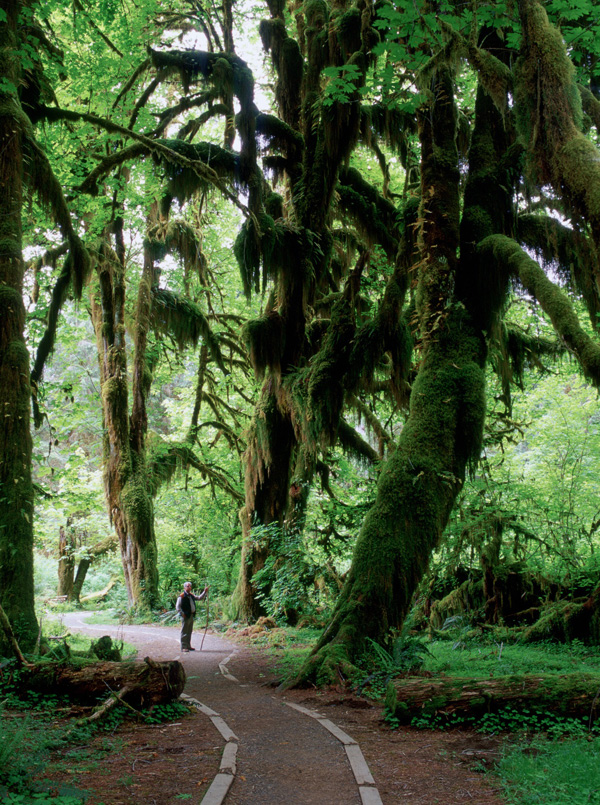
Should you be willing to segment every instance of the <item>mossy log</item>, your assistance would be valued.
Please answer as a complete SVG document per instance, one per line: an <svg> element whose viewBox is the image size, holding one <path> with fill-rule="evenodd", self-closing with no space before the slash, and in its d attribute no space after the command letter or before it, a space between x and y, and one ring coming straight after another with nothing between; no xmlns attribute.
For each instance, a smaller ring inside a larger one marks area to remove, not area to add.
<svg viewBox="0 0 600 805"><path fill-rule="evenodd" d="M112 693L117 694L125 688L127 692L122 697L126 703L136 708L169 702L178 698L185 686L186 676L182 663L175 661L157 662L145 657L144 662L101 662L84 665L45 663L39 663L32 667L20 670L19 679L23 688L60 695L67 695L71 699L83 704L95 704Z"/></svg>
<svg viewBox="0 0 600 805"><path fill-rule="evenodd" d="M414 717L429 716L436 714L477 716L496 711L506 706L537 706L564 716L595 719L600 710L600 674L573 673L562 675L516 675L478 679L459 677L437 680L414 678L398 680L389 684L386 696L386 708L403 723L409 723Z"/></svg>

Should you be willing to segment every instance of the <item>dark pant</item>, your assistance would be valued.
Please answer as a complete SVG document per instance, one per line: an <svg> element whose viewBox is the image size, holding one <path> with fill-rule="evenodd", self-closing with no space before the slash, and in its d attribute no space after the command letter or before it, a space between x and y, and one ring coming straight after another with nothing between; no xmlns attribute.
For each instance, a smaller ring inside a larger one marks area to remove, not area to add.
<svg viewBox="0 0 600 805"><path fill-rule="evenodd" d="M194 614L188 615L190 616L182 615L181 640L181 649L190 649L191 645L191 639L194 621Z"/></svg>

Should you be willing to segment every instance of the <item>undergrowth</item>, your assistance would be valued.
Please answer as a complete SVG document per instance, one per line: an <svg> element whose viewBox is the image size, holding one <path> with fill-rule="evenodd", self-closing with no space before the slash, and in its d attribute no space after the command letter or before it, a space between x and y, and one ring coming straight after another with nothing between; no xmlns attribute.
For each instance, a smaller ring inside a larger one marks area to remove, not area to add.
<svg viewBox="0 0 600 805"><path fill-rule="evenodd" d="M493 774L499 779L507 805L587 805L600 802L600 765L598 761L600 750L600 738L578 737L555 742L542 737L536 737L529 743L516 745L506 744L497 767Z"/></svg>
<svg viewBox="0 0 600 805"><path fill-rule="evenodd" d="M147 724L158 724L175 720L190 713L189 706L181 702L156 705L141 711L137 715L123 705L117 705L99 721L93 724L71 720L72 706L67 697L23 689L13 661L3 662L0 679L0 802L7 805L82 805L85 801L85 793L65 786L50 788L47 784L36 781L47 768L51 755L69 746L87 746L95 736L103 733L113 735L124 721L135 720Z"/></svg>

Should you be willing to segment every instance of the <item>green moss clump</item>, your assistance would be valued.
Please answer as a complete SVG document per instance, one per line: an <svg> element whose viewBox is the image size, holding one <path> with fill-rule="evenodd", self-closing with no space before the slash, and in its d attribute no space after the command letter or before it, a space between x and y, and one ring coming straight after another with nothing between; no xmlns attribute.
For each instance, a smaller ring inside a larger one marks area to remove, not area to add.
<svg viewBox="0 0 600 805"><path fill-rule="evenodd" d="M264 198L264 205L266 213L274 220L279 219L283 217L283 198L279 193L271 192Z"/></svg>
<svg viewBox="0 0 600 805"><path fill-rule="evenodd" d="M305 0L303 5L307 26L311 28L321 28L327 23L329 15L328 6L325 0Z"/></svg>
<svg viewBox="0 0 600 805"><path fill-rule="evenodd" d="M345 59L356 51L360 50L361 44L361 29L362 25L361 16L361 12L357 7L352 7L338 18L336 26L336 34Z"/></svg>
<svg viewBox="0 0 600 805"><path fill-rule="evenodd" d="M258 378L263 377L267 367L276 374L280 372L282 355L285 348L285 330L282 318L275 310L260 318L247 322L242 331L242 336L247 345L250 356L250 361Z"/></svg>

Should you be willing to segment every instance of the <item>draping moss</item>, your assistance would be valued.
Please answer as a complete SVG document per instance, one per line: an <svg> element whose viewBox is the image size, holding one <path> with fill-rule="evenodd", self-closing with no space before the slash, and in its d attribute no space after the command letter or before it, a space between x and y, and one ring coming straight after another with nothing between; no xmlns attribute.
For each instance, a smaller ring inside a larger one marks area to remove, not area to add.
<svg viewBox="0 0 600 805"><path fill-rule="evenodd" d="M169 221L166 227L160 226L150 231L148 237L144 242L144 246L148 251L148 255L152 261L162 260L171 251L178 253L183 263L185 276L192 272L196 274L203 285L206 281L206 258L202 250L202 246L196 229L184 221Z"/></svg>
<svg viewBox="0 0 600 805"><path fill-rule="evenodd" d="M195 346L201 337L209 349L212 357L224 374L228 372L223 360L218 340L214 334L205 316L199 307L193 302L165 289L153 288L152 293L151 325L159 331L171 334L181 350L189 342Z"/></svg>
<svg viewBox="0 0 600 805"><path fill-rule="evenodd" d="M596 279L598 275L598 256L593 244L585 233L576 228L564 226L557 218L541 214L521 214L517 221L517 239L529 249L534 251L553 271L557 271L564 282L575 285L576 290L583 296L593 328L597 328L600 311L600 295Z"/></svg>
<svg viewBox="0 0 600 805"><path fill-rule="evenodd" d="M48 310L46 328L37 348L35 360L31 372L31 379L34 391L32 397L35 427L40 427L43 419L37 400L37 395L35 391L42 376L45 364L53 349L55 340L60 311L71 286L71 266L67 259L54 285Z"/></svg>
<svg viewBox="0 0 600 805"><path fill-rule="evenodd" d="M361 122L360 126L361 138L369 147L373 136L381 140L395 153L400 154L402 166L406 168L407 142L407 136L416 133L416 123L414 114L408 114L399 109L375 103L368 106L361 106Z"/></svg>
<svg viewBox="0 0 600 805"><path fill-rule="evenodd" d="M23 148L27 169L25 178L35 191L42 206L48 210L60 228L69 245L69 257L66 265L70 272L73 290L77 298L81 297L82 290L91 273L91 261L87 251L74 229L69 209L63 194L62 187L56 178L46 156L31 135L23 139Z"/></svg>
<svg viewBox="0 0 600 805"><path fill-rule="evenodd" d="M338 204L345 213L350 216L367 244L377 243L382 246L390 258L395 257L400 236L398 214L395 206L381 195L377 189L363 178L359 171L353 168L347 168L340 171L338 191Z"/></svg>
<svg viewBox="0 0 600 805"><path fill-rule="evenodd" d="M301 134L283 121L278 116L261 113L256 118L256 133L261 136L269 140L270 147L278 148L286 152L291 149L301 149L303 145L303 138Z"/></svg>
<svg viewBox="0 0 600 805"><path fill-rule="evenodd" d="M479 85L475 105L475 120L469 153L469 170L464 196L464 206L460 229L461 258L457 271L456 292L482 330L489 332L495 327L509 288L509 272L506 266L496 265L494 271L482 260L476 250L477 244L485 238L498 232L509 232L513 224L512 203L513 189L520 175L520 148L511 147L502 116L485 90Z"/></svg>
<svg viewBox="0 0 600 805"><path fill-rule="evenodd" d="M555 360L565 352L565 347L562 341L554 339L548 339L527 333L520 328L502 323L498 332L494 332L490 350L490 356L493 367L501 382L503 393L503 399L510 411L511 405L511 385L516 384L522 388L526 368L543 371L545 367L543 359Z"/></svg>
<svg viewBox="0 0 600 805"><path fill-rule="evenodd" d="M335 30L341 49L343 58L346 60L349 56L360 49L361 45L361 30L362 26L361 17L361 11L356 7L352 7L336 19Z"/></svg>
<svg viewBox="0 0 600 805"><path fill-rule="evenodd" d="M390 630L402 623L411 602L412 594L427 565L432 548L438 543L457 492L463 481L467 462L479 457L485 412L485 385L483 369L485 346L479 334L473 330L464 309L459 305L452 308L436 342L430 344L412 390L409 417L400 437L399 444L382 471L375 504L366 517L357 542L353 563L330 624L301 673L301 678L325 682L341 661L348 670L350 660L360 651L365 634L378 637L384 643Z"/></svg>
<svg viewBox="0 0 600 805"><path fill-rule="evenodd" d="M298 44L293 38L289 37L283 19L278 17L274 19L261 21L259 30L263 46L266 52L271 52L273 66L277 74L275 93L282 117L286 124L296 128L299 122L301 87L304 70L304 61Z"/></svg>
<svg viewBox="0 0 600 805"><path fill-rule="evenodd" d="M157 143L165 146L190 160L199 161L211 168L219 177L227 179L239 187L242 181L240 159L238 155L215 144L205 142L192 144L180 139L169 140L161 139ZM163 167L168 178L167 193L176 198L183 203L195 193L210 188L206 178L191 169L172 162L165 158L164 153L159 152L153 156Z"/></svg>
<svg viewBox="0 0 600 805"><path fill-rule="evenodd" d="M280 372L282 355L285 348L285 328L281 317L277 311L273 311L260 318L251 320L243 327L242 336L248 348L251 364L258 378L262 378L267 368L276 374Z"/></svg>
<svg viewBox="0 0 600 805"><path fill-rule="evenodd" d="M368 467L378 464L381 458L377 452L373 448L360 434L357 430L349 425L344 419L340 419L337 428L337 434L338 444L346 454L350 456L361 465Z"/></svg>
<svg viewBox="0 0 600 805"><path fill-rule="evenodd" d="M275 192L272 192L264 197L264 208L268 216L275 220L279 219L283 217L283 197L279 194Z"/></svg>
<svg viewBox="0 0 600 805"><path fill-rule="evenodd" d="M515 80L515 113L520 135L529 157L529 167L538 183L548 182L575 212L586 218L591 227L596 246L600 246L600 163L598 149L581 133L582 119L581 96L575 82L575 73L561 34L549 21L545 10L537 0L522 0L519 7L523 33L521 50L514 70Z"/></svg>

